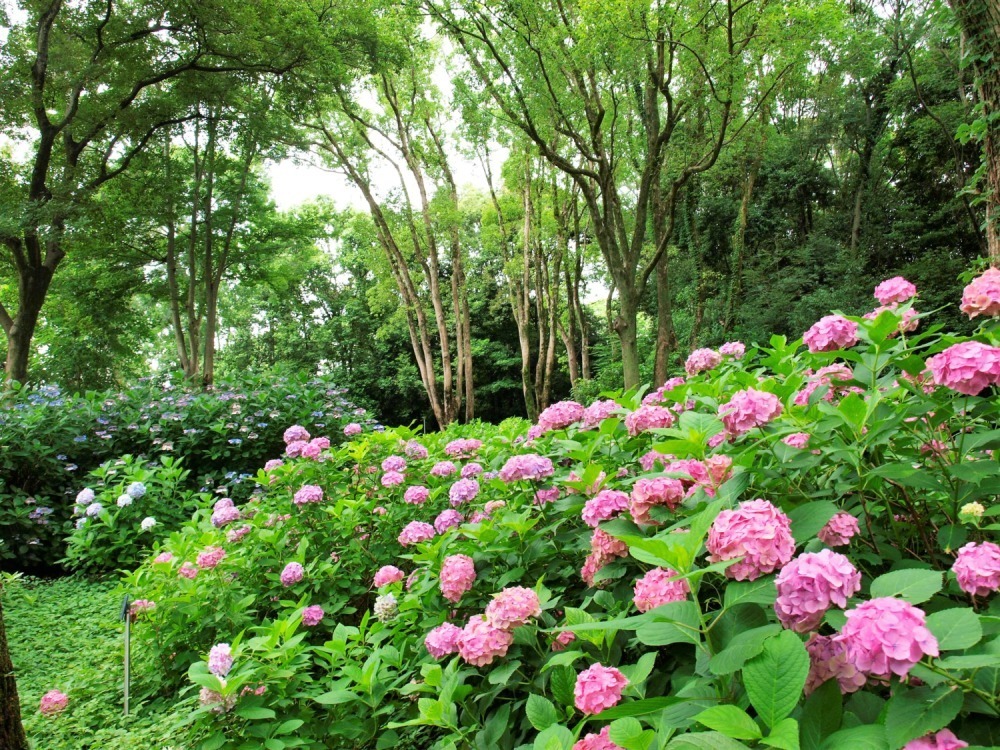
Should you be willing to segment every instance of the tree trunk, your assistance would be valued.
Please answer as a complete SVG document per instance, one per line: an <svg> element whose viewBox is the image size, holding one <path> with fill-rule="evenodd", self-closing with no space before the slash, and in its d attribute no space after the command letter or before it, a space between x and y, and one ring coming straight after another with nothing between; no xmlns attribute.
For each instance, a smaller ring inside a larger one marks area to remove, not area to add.
<svg viewBox="0 0 1000 750"><path fill-rule="evenodd" d="M28 750L27 739L22 725L20 703L17 690L15 673L9 651L3 614L2 597L0 597L0 747L4 750Z"/></svg>
<svg viewBox="0 0 1000 750"><path fill-rule="evenodd" d="M18 270L18 308L9 326L4 326L7 337L7 354L5 368L5 375L8 380L23 383L27 382L31 344L45 297L54 272L44 264L37 267L28 267Z"/></svg>
<svg viewBox="0 0 1000 750"><path fill-rule="evenodd" d="M672 316L672 292L670 286L668 257L665 252L656 268L657 324L657 331L654 380L657 386L665 382L669 373L670 355L677 347L677 339Z"/></svg>
<svg viewBox="0 0 1000 750"><path fill-rule="evenodd" d="M1000 7L995 0L949 0L962 28L976 75L977 92L984 109L983 116L987 124L983 145L983 156L986 168L986 187L985 191L987 244L990 263L995 267L1000 267Z"/></svg>
<svg viewBox="0 0 1000 750"><path fill-rule="evenodd" d="M619 313L612 322L612 328L617 333L621 346L624 388L627 390L640 386L639 355L637 337L637 317L639 302L637 297L623 290L619 290L620 309Z"/></svg>

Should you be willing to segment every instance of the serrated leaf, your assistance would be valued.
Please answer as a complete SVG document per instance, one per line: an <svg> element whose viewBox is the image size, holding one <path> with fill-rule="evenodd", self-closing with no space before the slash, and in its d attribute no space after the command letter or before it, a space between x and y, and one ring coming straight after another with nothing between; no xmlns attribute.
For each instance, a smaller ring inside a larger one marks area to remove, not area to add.
<svg viewBox="0 0 1000 750"><path fill-rule="evenodd" d="M800 638L790 631L783 631L765 642L762 653L750 660L743 669L743 680L751 702L760 718L770 727L774 727L791 713L797 704L804 688L809 669L809 656Z"/></svg>
<svg viewBox="0 0 1000 750"><path fill-rule="evenodd" d="M888 750L889 745L886 736L885 729L879 725L864 725L838 731L826 738L822 745L820 750L844 750L848 748L852 750Z"/></svg>
<svg viewBox="0 0 1000 750"><path fill-rule="evenodd" d="M258 706L245 706L236 709L234 713L242 718L250 720L272 719L275 718L275 712L271 709Z"/></svg>
<svg viewBox="0 0 1000 750"><path fill-rule="evenodd" d="M611 723L609 727L609 736L612 742L620 746L626 750L637 750L637 746L642 745L644 734L643 728L641 724L637 719L630 717L625 717L616 720Z"/></svg>
<svg viewBox="0 0 1000 750"><path fill-rule="evenodd" d="M838 510L837 506L826 500L820 500L807 503L794 508L787 514L791 522L791 532L796 542L801 545L812 539L819 532Z"/></svg>
<svg viewBox="0 0 1000 750"><path fill-rule="evenodd" d="M349 702L354 700L358 697L353 693L347 690L334 690L316 697L314 700L319 703L325 705L337 705Z"/></svg>
<svg viewBox="0 0 1000 750"><path fill-rule="evenodd" d="M766 576L751 582L732 582L727 585L724 596L724 607L727 609L736 605L753 603L768 606L773 605L777 595L776 587L774 581L774 576Z"/></svg>
<svg viewBox="0 0 1000 750"><path fill-rule="evenodd" d="M554 705L547 699L542 696L535 694L529 694L525 709L526 715L529 721L536 730L540 731L544 730L558 721L558 714Z"/></svg>
<svg viewBox="0 0 1000 750"><path fill-rule="evenodd" d="M926 626L937 639L940 651L963 650L972 646L979 642L983 636L982 626L978 615L970 608L954 608L933 613L927 616Z"/></svg>
<svg viewBox="0 0 1000 750"><path fill-rule="evenodd" d="M554 724L544 730L537 736L533 745L533 750L571 750L574 740L573 735L570 730L563 726L558 724Z"/></svg>
<svg viewBox="0 0 1000 750"><path fill-rule="evenodd" d="M745 631L733 637L727 646L712 657L709 662L709 668L713 673L718 675L729 674L738 670L750 659L761 653L765 641L770 637L780 632L782 628L777 623L764 626Z"/></svg>
<svg viewBox="0 0 1000 750"><path fill-rule="evenodd" d="M824 738L836 732L841 726L843 715L842 696L837 679L829 679L821 685L806 699L800 719L800 740L803 750L819 750Z"/></svg>
<svg viewBox="0 0 1000 750"><path fill-rule="evenodd" d="M872 583L870 589L871 598L890 597L898 597L915 605L926 601L940 591L943 585L942 572L920 569L904 569L890 572L876 578Z"/></svg>
<svg viewBox="0 0 1000 750"><path fill-rule="evenodd" d="M762 737L762 733L756 722L744 710L732 705L719 705L704 710L696 716L695 720L709 729L718 731L729 737L737 739L758 739Z"/></svg>
<svg viewBox="0 0 1000 750"><path fill-rule="evenodd" d="M711 732L683 734L671 741L667 746L667 750L686 750L692 748L696 750L739 750L747 748L747 745L718 732Z"/></svg>
<svg viewBox="0 0 1000 750"><path fill-rule="evenodd" d="M923 735L944 728L957 716L963 705L964 697L962 690L945 685L933 688L926 686L907 690L900 688L889 701L886 711L885 726L888 739L892 746L899 747Z"/></svg>
<svg viewBox="0 0 1000 750"><path fill-rule="evenodd" d="M553 696L559 703L565 706L573 705L574 701L574 691L576 679L576 673L572 668L566 667L558 667L552 671L550 679L550 689Z"/></svg>
<svg viewBox="0 0 1000 750"><path fill-rule="evenodd" d="M766 738L761 740L762 744L782 750L800 750L799 737L799 724L794 718L785 718L774 727Z"/></svg>

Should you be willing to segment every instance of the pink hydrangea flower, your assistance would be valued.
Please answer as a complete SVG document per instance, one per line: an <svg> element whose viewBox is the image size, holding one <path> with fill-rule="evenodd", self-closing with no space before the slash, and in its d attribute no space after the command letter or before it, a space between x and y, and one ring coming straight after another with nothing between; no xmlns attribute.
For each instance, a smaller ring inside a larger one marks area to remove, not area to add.
<svg viewBox="0 0 1000 750"><path fill-rule="evenodd" d="M967 395L976 395L988 386L1000 383L1000 348L986 345L976 341L966 341L954 345L927 360L927 365L931 372L934 383Z"/></svg>
<svg viewBox="0 0 1000 750"><path fill-rule="evenodd" d="M304 568L299 562L290 562L283 569L279 577L283 586L289 587L301 581L304 576Z"/></svg>
<svg viewBox="0 0 1000 750"><path fill-rule="evenodd" d="M301 457L313 460L318 459L322 451L318 443L317 443L311 441L301 448L300 455Z"/></svg>
<svg viewBox="0 0 1000 750"><path fill-rule="evenodd" d="M348 423L343 429L343 434L348 437L351 437L360 434L362 431L362 426L357 423Z"/></svg>
<svg viewBox="0 0 1000 750"><path fill-rule="evenodd" d="M600 528L595 528L591 537L591 551L592 555L596 560L600 568L612 560L618 557L625 557L628 553L628 547L626 543L612 536Z"/></svg>
<svg viewBox="0 0 1000 750"><path fill-rule="evenodd" d="M874 297L883 305L892 305L905 302L917 295L917 288L910 282L901 276L897 276L879 283L874 290Z"/></svg>
<svg viewBox="0 0 1000 750"><path fill-rule="evenodd" d="M381 467L384 472L403 472L407 466L406 461L403 457L396 455L392 455L381 461Z"/></svg>
<svg viewBox="0 0 1000 750"><path fill-rule="evenodd" d="M821 541L831 547L842 546L849 544L851 539L860 531L857 518L847 512L839 511L827 522L817 535Z"/></svg>
<svg viewBox="0 0 1000 750"><path fill-rule="evenodd" d="M178 571L178 575L191 580L195 579L198 574L199 568L189 562L184 562Z"/></svg>
<svg viewBox="0 0 1000 750"><path fill-rule="evenodd" d="M908 333L916 330L919 326L919 313L910 307L901 311L894 306L881 306L864 315L864 319L869 320L876 320L884 311L891 311L902 318L897 329L888 335L891 338L902 332Z"/></svg>
<svg viewBox="0 0 1000 750"><path fill-rule="evenodd" d="M550 488L543 488L536 491L534 496L535 504L538 505L544 505L556 501L559 497L559 489L555 487Z"/></svg>
<svg viewBox="0 0 1000 750"><path fill-rule="evenodd" d="M271 459L266 462L263 468L264 471L268 473L279 467L284 465L284 462L280 459Z"/></svg>
<svg viewBox="0 0 1000 750"><path fill-rule="evenodd" d="M653 405L647 405L639 408L625 417L625 426L630 435L635 436L652 429L671 427L675 421L673 413L665 407Z"/></svg>
<svg viewBox="0 0 1000 750"><path fill-rule="evenodd" d="M466 592L471 590L476 578L476 573L473 558L463 554L449 555L443 561L439 578L439 584L443 597L456 604Z"/></svg>
<svg viewBox="0 0 1000 750"><path fill-rule="evenodd" d="M822 318L805 332L802 339L812 353L831 351L852 347L858 342L858 324L838 315L829 315Z"/></svg>
<svg viewBox="0 0 1000 750"><path fill-rule="evenodd" d="M596 714L614 706L621 700L622 693L628 682L623 673L614 667L606 667L597 663L578 674L574 690L575 704L576 708L585 714Z"/></svg>
<svg viewBox="0 0 1000 750"><path fill-rule="evenodd" d="M478 482L474 479L460 479L453 484L449 490L449 502L454 507L467 503L474 499L478 495L480 488Z"/></svg>
<svg viewBox="0 0 1000 750"><path fill-rule="evenodd" d="M208 663L208 667L210 672L215 675L223 678L227 676L233 664L230 645L227 643L221 643L213 646L209 652Z"/></svg>
<svg viewBox="0 0 1000 750"><path fill-rule="evenodd" d="M564 651L568 645L576 639L575 633L571 631L561 631L552 642L551 647L552 651L557 652Z"/></svg>
<svg viewBox="0 0 1000 750"><path fill-rule="evenodd" d="M432 476L441 477L446 477L456 473L457 469L456 465L450 461L440 461L433 466L430 472Z"/></svg>
<svg viewBox="0 0 1000 750"><path fill-rule="evenodd" d="M401 473L393 471L390 471L383 474L380 481L382 486L388 488L394 487L404 483L405 481L405 476Z"/></svg>
<svg viewBox="0 0 1000 750"><path fill-rule="evenodd" d="M486 516L490 516L494 512L499 509L506 506L506 502L502 500L492 500L487 502L483 509Z"/></svg>
<svg viewBox="0 0 1000 750"><path fill-rule="evenodd" d="M725 356L730 356L740 360L745 355L745 345L741 342L728 342L722 345L719 349L719 353Z"/></svg>
<svg viewBox="0 0 1000 750"><path fill-rule="evenodd" d="M523 454L510 457L499 472L499 478L503 481L508 483L521 480L540 480L550 476L555 472L552 462L549 458L534 454Z"/></svg>
<svg viewBox="0 0 1000 750"><path fill-rule="evenodd" d="M657 464L660 464L660 471L676 458L671 454L665 454L655 450L652 450L639 457L639 463L643 471L650 472L655 470Z"/></svg>
<svg viewBox="0 0 1000 750"><path fill-rule="evenodd" d="M580 572L581 578L586 582L588 586L594 586L596 581L596 575L605 564L593 551L585 560Z"/></svg>
<svg viewBox="0 0 1000 750"><path fill-rule="evenodd" d="M514 639L513 634L495 627L481 614L470 618L457 640L458 652L461 658L466 662L474 666L487 666L493 662L495 658L505 656Z"/></svg>
<svg viewBox="0 0 1000 750"><path fill-rule="evenodd" d="M446 622L431 630L425 638L424 643L427 650L434 658L439 659L459 651L458 641L464 630L451 623Z"/></svg>
<svg viewBox="0 0 1000 750"><path fill-rule="evenodd" d="M470 456L475 453L481 448L482 444L481 440L473 439L461 438L449 442L444 449L445 454L454 457L465 457Z"/></svg>
<svg viewBox="0 0 1000 750"><path fill-rule="evenodd" d="M425 522L412 521L403 529L398 538L398 542L404 546L408 546L430 540L436 535L435 529L432 525Z"/></svg>
<svg viewBox="0 0 1000 750"><path fill-rule="evenodd" d="M509 587L496 594L485 610L485 617L492 626L501 630L508 631L525 624L532 618L540 616L541 610L540 602L537 594L534 590L524 587Z"/></svg>
<svg viewBox="0 0 1000 750"><path fill-rule="evenodd" d="M405 577L404 572L397 567L392 565L384 565L376 573L373 579L373 585L378 588L400 581Z"/></svg>
<svg viewBox="0 0 1000 750"><path fill-rule="evenodd" d="M713 449L717 447L721 444L726 441L727 437L727 433L725 431L721 431L708 439L706 443L708 448Z"/></svg>
<svg viewBox="0 0 1000 750"><path fill-rule="evenodd" d="M427 501L430 495L430 491L426 487L419 485L414 485L409 487L408 487L404 493L404 501L411 504L420 505Z"/></svg>
<svg viewBox="0 0 1000 750"><path fill-rule="evenodd" d="M810 668L804 690L806 696L810 695L821 685L831 679L837 679L842 694L849 694L857 691L865 685L867 679L849 659L846 644L837 636L825 636L814 633L805 644L810 658Z"/></svg>
<svg viewBox="0 0 1000 750"><path fill-rule="evenodd" d="M627 493L616 490L601 490L598 494L586 502L581 515L584 522L592 528L596 528L600 522L608 520L618 516L628 508L630 499Z"/></svg>
<svg viewBox="0 0 1000 750"><path fill-rule="evenodd" d="M779 620L784 627L800 633L808 632L818 628L826 611L833 605L843 608L847 606L848 598L859 591L861 586L861 575L847 557L825 548L817 553L806 553L792 560L779 572L775 580L778 595L774 606Z"/></svg>
<svg viewBox="0 0 1000 750"><path fill-rule="evenodd" d="M592 732L587 734L573 745L572 750L623 750L621 746L611 741L609 734L610 730L610 726L605 726L597 733Z"/></svg>
<svg viewBox="0 0 1000 750"><path fill-rule="evenodd" d="M667 477L641 478L633 485L629 510L636 524L652 524L656 523L649 515L650 509L655 506L663 505L672 510L676 509L684 499L686 492L682 483L677 479Z"/></svg>
<svg viewBox="0 0 1000 750"><path fill-rule="evenodd" d="M170 551L166 551L161 553L155 558L154 558L153 562L159 564L168 564L174 560L174 556Z"/></svg>
<svg viewBox="0 0 1000 750"><path fill-rule="evenodd" d="M701 348L695 350L690 354L685 363L685 371L689 376L693 376L703 371L711 369L719 365L722 360L722 355L718 352L714 350L706 348Z"/></svg>
<svg viewBox="0 0 1000 750"><path fill-rule="evenodd" d="M929 734L917 739L911 741L904 746L901 750L958 750L969 747L968 743L959 739L949 729L943 729L938 732Z"/></svg>
<svg viewBox="0 0 1000 750"><path fill-rule="evenodd" d="M569 400L565 400L554 404L543 410L539 416L537 424L544 432L563 429L585 418L585 409L581 404Z"/></svg>
<svg viewBox="0 0 1000 750"><path fill-rule="evenodd" d="M964 591L974 596L984 597L1000 589L1000 546L989 541L978 544L969 542L958 551L956 560L952 567L960 588Z"/></svg>
<svg viewBox="0 0 1000 750"><path fill-rule="evenodd" d="M219 507L218 502L211 516L211 523L217 528L222 528L229 524L241 518L241 512L234 506L230 499L230 505Z"/></svg>
<svg viewBox="0 0 1000 750"><path fill-rule="evenodd" d="M305 442L310 440L310 433L303 427L299 425L293 425L286 429L283 434L283 439L286 445L286 446L294 442Z"/></svg>
<svg viewBox="0 0 1000 750"><path fill-rule="evenodd" d="M610 399L597 400L585 409L583 420L584 426L588 428L596 427L606 419L617 415L622 411L622 407L614 401Z"/></svg>
<svg viewBox="0 0 1000 750"><path fill-rule="evenodd" d="M321 450L325 450L329 448L331 444L330 439L324 436L313 438L310 442L311 445L316 447Z"/></svg>
<svg viewBox="0 0 1000 750"><path fill-rule="evenodd" d="M781 440L787 446L798 449L803 449L807 447L810 437L809 433L801 432L788 435Z"/></svg>
<svg viewBox="0 0 1000 750"><path fill-rule="evenodd" d="M926 619L923 611L907 602L889 596L870 600L846 612L847 621L839 635L847 647L848 659L862 672L871 677L888 678L892 673L902 678L926 655L937 657L939 653L937 640L925 626Z"/></svg>
<svg viewBox="0 0 1000 750"><path fill-rule="evenodd" d="M715 563L743 556L742 560L731 565L725 571L727 576L736 580L752 580L780 568L793 558L795 543L790 531L790 520L782 511L766 500L743 501L736 510L722 510L712 524L706 543L710 562Z"/></svg>
<svg viewBox="0 0 1000 750"><path fill-rule="evenodd" d="M407 442L404 448L405 455L410 458L416 460L422 460L428 458L428 452L425 446L414 440L412 440Z"/></svg>
<svg viewBox="0 0 1000 750"><path fill-rule="evenodd" d="M483 469L480 464L474 462L464 465L461 470L460 476L465 479L471 479L483 473Z"/></svg>
<svg viewBox="0 0 1000 750"><path fill-rule="evenodd" d="M301 456L303 450L308 444L305 440L294 441L286 445L286 455L290 458L297 458Z"/></svg>
<svg viewBox="0 0 1000 750"><path fill-rule="evenodd" d="M778 397L770 393L749 388L735 393L728 402L719 407L718 414L724 424L728 434L736 436L742 435L756 427L760 427L778 417L782 412L782 406Z"/></svg>
<svg viewBox="0 0 1000 750"><path fill-rule="evenodd" d="M447 529L461 525L464 521L464 517L456 510L450 508L441 512L435 519L433 525L438 534L443 534Z"/></svg>
<svg viewBox="0 0 1000 750"><path fill-rule="evenodd" d="M226 557L226 553L223 547L211 546L202 551L197 557L196 562L199 568L206 569L214 569Z"/></svg>
<svg viewBox="0 0 1000 750"><path fill-rule="evenodd" d="M310 503L317 503L322 501L323 497L323 491L321 487L314 485L303 485L295 494L293 498L293 503L300 506Z"/></svg>
<svg viewBox="0 0 1000 750"><path fill-rule="evenodd" d="M633 600L639 612L644 612L667 603L685 600L690 592L689 585L685 579L670 581L679 574L672 569L654 568L635 582Z"/></svg>
<svg viewBox="0 0 1000 750"><path fill-rule="evenodd" d="M41 698L39 709L42 714L46 716L52 716L61 713L68 706L68 696L58 690L54 689L45 693Z"/></svg>
<svg viewBox="0 0 1000 750"><path fill-rule="evenodd" d="M317 605L305 607L302 614L302 624L306 627L314 627L320 624L325 614L321 606Z"/></svg>
<svg viewBox="0 0 1000 750"><path fill-rule="evenodd" d="M252 528L251 526L245 524L238 528L230 529L227 533L227 543L237 543L251 532Z"/></svg>
<svg viewBox="0 0 1000 750"><path fill-rule="evenodd" d="M964 288L960 310L971 318L981 315L995 317L1000 315L1000 269L991 267Z"/></svg>

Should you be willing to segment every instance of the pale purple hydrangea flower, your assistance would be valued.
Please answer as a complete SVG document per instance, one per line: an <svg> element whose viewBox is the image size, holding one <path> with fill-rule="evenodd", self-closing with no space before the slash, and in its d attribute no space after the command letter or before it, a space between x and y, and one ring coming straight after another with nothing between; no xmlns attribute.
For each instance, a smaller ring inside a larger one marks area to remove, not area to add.
<svg viewBox="0 0 1000 750"><path fill-rule="evenodd" d="M208 659L208 666L211 673L219 677L223 678L227 676L233 664L233 659L231 653L230 645L226 643L221 643L213 646L210 651Z"/></svg>
<svg viewBox="0 0 1000 750"><path fill-rule="evenodd" d="M717 366L721 363L722 357L720 353L708 348L695 349L690 355L685 362L685 371L689 376L693 376L699 373L713 368Z"/></svg>
<svg viewBox="0 0 1000 750"><path fill-rule="evenodd" d="M478 482L474 479L460 479L453 484L449 490L449 501L454 508L469 502L477 496L480 490Z"/></svg>
<svg viewBox="0 0 1000 750"><path fill-rule="evenodd" d="M289 587L298 583L303 580L304 574L304 568L299 562L289 562L282 571L279 577L283 586Z"/></svg>
<svg viewBox="0 0 1000 750"><path fill-rule="evenodd" d="M433 525L438 534L442 534L450 528L461 525L465 518L456 510L450 508L441 512L435 519Z"/></svg>
<svg viewBox="0 0 1000 750"><path fill-rule="evenodd" d="M432 476L441 477L446 477L456 473L457 469L456 465L450 461L440 461L433 466L430 472Z"/></svg>
<svg viewBox="0 0 1000 750"><path fill-rule="evenodd" d="M861 575L847 557L827 549L814 553L806 553L794 559L781 569L775 580L778 595L774 606L779 620L784 627L800 633L808 632L818 628L827 610L833 605L843 608L847 606L847 599L859 591L861 586Z"/></svg>
<svg viewBox="0 0 1000 750"><path fill-rule="evenodd" d="M508 483L521 480L540 480L550 476L555 472L552 462L549 458L534 454L523 454L510 457L499 472L500 479Z"/></svg>
<svg viewBox="0 0 1000 750"><path fill-rule="evenodd" d="M404 546L408 546L430 540L436 535L435 529L432 525L425 522L412 521L403 529L398 538L398 542Z"/></svg>
<svg viewBox="0 0 1000 750"><path fill-rule="evenodd" d="M852 515L843 511L838 511L824 526L817 535L820 540L831 547L848 545L850 541L860 530L858 520Z"/></svg>

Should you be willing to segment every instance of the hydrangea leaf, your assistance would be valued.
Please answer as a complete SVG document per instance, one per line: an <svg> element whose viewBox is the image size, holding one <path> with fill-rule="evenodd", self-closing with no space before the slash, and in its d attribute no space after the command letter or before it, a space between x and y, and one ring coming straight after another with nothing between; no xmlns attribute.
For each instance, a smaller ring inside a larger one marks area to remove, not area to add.
<svg viewBox="0 0 1000 750"><path fill-rule="evenodd" d="M803 643L797 635L789 631L783 631L765 642L762 653L750 660L743 669L743 680L752 705L762 720L772 728L791 713L797 704L804 688L809 668L809 658Z"/></svg>

